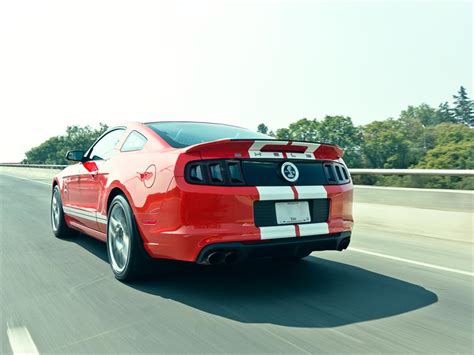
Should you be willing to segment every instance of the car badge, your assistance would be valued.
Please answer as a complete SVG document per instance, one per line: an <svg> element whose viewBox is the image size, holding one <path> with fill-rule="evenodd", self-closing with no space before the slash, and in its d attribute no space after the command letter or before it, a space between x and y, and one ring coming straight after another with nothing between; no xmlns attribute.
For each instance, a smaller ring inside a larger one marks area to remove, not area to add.
<svg viewBox="0 0 474 355"><path fill-rule="evenodd" d="M281 173L285 180L289 182L293 182L297 181L299 177L299 173L298 169L295 164L294 164L290 162L286 162L281 165Z"/></svg>

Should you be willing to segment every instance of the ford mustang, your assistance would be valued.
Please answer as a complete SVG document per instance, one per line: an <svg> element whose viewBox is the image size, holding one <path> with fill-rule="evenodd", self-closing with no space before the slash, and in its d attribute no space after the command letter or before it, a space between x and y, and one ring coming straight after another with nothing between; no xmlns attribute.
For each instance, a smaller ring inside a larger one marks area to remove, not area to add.
<svg viewBox="0 0 474 355"><path fill-rule="evenodd" d="M352 212L352 184L350 175L342 158L344 152L336 145L309 142L280 140L236 126L210 123L165 122L135 123L109 129L86 151L68 151L67 159L76 163L66 168L53 179L51 206L51 225L56 238L67 238L81 232L106 242L111 268L116 278L125 282L141 276L153 259L172 259L210 265L234 264L248 259L271 258L298 260L317 250L344 250L349 245L353 223Z"/></svg>

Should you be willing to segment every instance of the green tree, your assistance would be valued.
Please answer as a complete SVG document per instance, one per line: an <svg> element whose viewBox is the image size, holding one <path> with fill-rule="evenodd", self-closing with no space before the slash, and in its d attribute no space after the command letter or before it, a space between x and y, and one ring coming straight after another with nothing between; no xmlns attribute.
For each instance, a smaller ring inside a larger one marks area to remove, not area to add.
<svg viewBox="0 0 474 355"><path fill-rule="evenodd" d="M340 116L327 116L319 123L316 119L311 120L304 118L290 124L288 128L281 128L277 130L276 135L279 139L291 140L314 141L319 141L328 143L337 144L344 149L345 153L344 158L348 165L353 167L361 165L360 160L360 147L362 140L362 136L360 130L354 126L350 117Z"/></svg>
<svg viewBox="0 0 474 355"><path fill-rule="evenodd" d="M416 106L410 106L405 110L401 111L400 118L405 120L410 119L415 119L420 121L422 125L426 126L430 126L435 125L439 123L439 116L436 110L430 106L424 103L420 104L422 105Z"/></svg>
<svg viewBox="0 0 474 355"><path fill-rule="evenodd" d="M457 143L453 142L446 144L440 145L429 151L416 167L430 169L474 169L474 163L473 156L474 148L473 143L468 141L462 141Z"/></svg>
<svg viewBox="0 0 474 355"><path fill-rule="evenodd" d="M450 143L458 143L466 141L474 142L474 130L464 125L460 124L440 124L434 128L435 142L436 146L449 144Z"/></svg>
<svg viewBox="0 0 474 355"><path fill-rule="evenodd" d="M473 160L474 152L474 130L462 124L443 123L432 128L430 133L432 137L432 141L433 145L419 161L411 167L430 169L474 169L474 164ZM370 182L378 185L387 186L419 187L430 188L445 188L468 189L474 189L474 179L469 177L429 176L406 176L402 177L396 176L380 176Z"/></svg>
<svg viewBox="0 0 474 355"><path fill-rule="evenodd" d="M58 159L58 152L61 152L65 150L65 138L62 136L57 136L47 139L46 141L26 152L26 156L27 158L25 162L32 164L65 164L65 159Z"/></svg>
<svg viewBox="0 0 474 355"><path fill-rule="evenodd" d="M423 137L423 128L418 120L409 119L403 120L388 119L384 121L375 121L361 128L363 137L362 152L365 166L371 168L406 168L417 162L417 159L423 152L418 139L413 142L413 137Z"/></svg>
<svg viewBox="0 0 474 355"><path fill-rule="evenodd" d="M67 162L65 156L68 150L85 150L90 147L95 140L105 131L109 128L106 124L100 123L99 128L95 129L89 126L68 126L65 135L50 138L44 142L25 153L26 157L25 162L32 164L66 164Z"/></svg>
<svg viewBox="0 0 474 355"><path fill-rule="evenodd" d="M450 109L449 105L447 101L445 101L438 106L437 114L438 116L438 122L441 123L455 123L456 121L451 108Z"/></svg>
<svg viewBox="0 0 474 355"><path fill-rule="evenodd" d="M264 123L262 123L258 125L257 130L259 132L265 134L267 134L269 129L268 128Z"/></svg>
<svg viewBox="0 0 474 355"><path fill-rule="evenodd" d="M474 169L474 131L466 126L457 124L455 125L439 125L444 127L440 127L440 134L438 138L436 147L429 151L416 166L417 168L436 169ZM423 187L440 188L474 189L474 179L470 177L431 176L420 179Z"/></svg>
<svg viewBox="0 0 474 355"><path fill-rule="evenodd" d="M287 128L278 128L276 132L276 138L284 140L288 140L292 139L290 130Z"/></svg>
<svg viewBox="0 0 474 355"><path fill-rule="evenodd" d="M276 131L277 138L282 139L286 139L306 141L315 141L319 139L318 131L319 123L315 120L309 120L304 118L290 124L288 128L281 128Z"/></svg>
<svg viewBox="0 0 474 355"><path fill-rule="evenodd" d="M289 129L291 137L291 139L295 140L308 141L316 141L320 140L319 132L319 122L315 119L311 120L303 118L289 125Z"/></svg>
<svg viewBox="0 0 474 355"><path fill-rule="evenodd" d="M360 154L360 149L362 142L362 134L359 128L354 126L350 117L344 116L326 116L320 123L318 129L318 133L320 141L339 145L344 151L344 159L349 167L361 167L362 165Z"/></svg>
<svg viewBox="0 0 474 355"><path fill-rule="evenodd" d="M458 95L453 95L454 101L454 107L453 111L455 117L458 122L463 123L470 126L474 126L474 102L468 97L466 89L462 85L458 91Z"/></svg>

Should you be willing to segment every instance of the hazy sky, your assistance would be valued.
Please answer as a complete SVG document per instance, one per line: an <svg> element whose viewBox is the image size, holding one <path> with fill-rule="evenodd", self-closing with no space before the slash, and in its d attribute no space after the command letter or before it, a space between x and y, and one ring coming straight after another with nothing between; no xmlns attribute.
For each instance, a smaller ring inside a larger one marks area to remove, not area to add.
<svg viewBox="0 0 474 355"><path fill-rule="evenodd" d="M408 105L424 102L436 106L442 101L449 100L462 84L472 97L473 6L471 2L404 2L372 1L368 2L264 1L83 1L42 1L0 0L0 161L20 161L25 151L52 136L63 133L67 125L105 123L112 125L129 121L172 120L177 119L215 121L236 124L254 129L262 121L274 129L283 127L300 118L321 118L327 114L350 115L357 125L395 116Z"/></svg>

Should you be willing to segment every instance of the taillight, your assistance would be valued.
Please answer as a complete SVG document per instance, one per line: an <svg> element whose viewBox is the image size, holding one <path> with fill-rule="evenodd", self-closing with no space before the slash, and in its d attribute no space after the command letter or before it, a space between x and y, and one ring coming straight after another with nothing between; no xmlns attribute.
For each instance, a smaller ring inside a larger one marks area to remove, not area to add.
<svg viewBox="0 0 474 355"><path fill-rule="evenodd" d="M233 183L239 184L243 184L244 183L244 179L242 173L240 162L228 162L227 164L228 168L230 181Z"/></svg>
<svg viewBox="0 0 474 355"><path fill-rule="evenodd" d="M213 160L209 161L195 161L187 164L185 171L185 178L187 182L195 184L218 185L244 185L245 182L243 176L241 166L239 161L231 160Z"/></svg>
<svg viewBox="0 0 474 355"><path fill-rule="evenodd" d="M336 184L337 182L336 176L335 175L335 171L333 167L332 163L328 163L324 164L324 171L329 184Z"/></svg>
<svg viewBox="0 0 474 355"><path fill-rule="evenodd" d="M211 182L220 184L224 182L223 174L221 164L219 163L208 164L209 168L209 170L211 181Z"/></svg>
<svg viewBox="0 0 474 355"><path fill-rule="evenodd" d="M193 182L203 183L205 180L204 181L204 176L202 171L202 167L199 165L194 165L190 167L188 177L189 175L189 180L191 180Z"/></svg>
<svg viewBox="0 0 474 355"><path fill-rule="evenodd" d="M324 164L324 170L327 180L329 184L345 184L350 182L350 175L347 169L344 165L334 162L329 162Z"/></svg>
<svg viewBox="0 0 474 355"><path fill-rule="evenodd" d="M280 162L259 161L255 161L224 159L217 159L213 160L197 160L188 163L185 168L185 179L188 183L195 184L223 186L277 186L290 184L279 175L280 167ZM300 171L300 178L295 184L310 185L341 185L351 182L350 174L344 165L334 161L316 162L305 162L295 163ZM259 165L260 169L255 170L255 165ZM310 164L315 169L309 169ZM247 179L243 176L245 171Z"/></svg>

